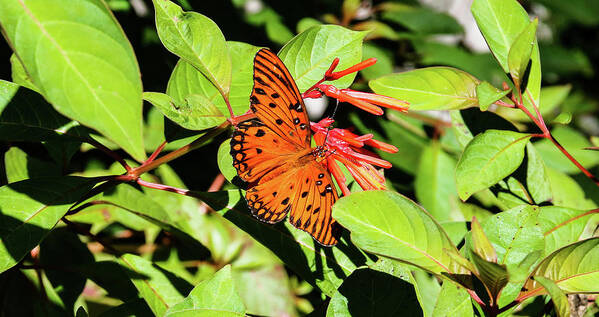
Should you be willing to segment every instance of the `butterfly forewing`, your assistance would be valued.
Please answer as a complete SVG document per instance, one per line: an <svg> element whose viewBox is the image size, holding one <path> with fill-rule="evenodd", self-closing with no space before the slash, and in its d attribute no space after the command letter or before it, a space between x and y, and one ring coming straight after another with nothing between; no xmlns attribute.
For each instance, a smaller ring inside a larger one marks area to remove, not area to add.
<svg viewBox="0 0 599 317"><path fill-rule="evenodd" d="M250 99L250 108L260 120L272 129L276 134L300 147L305 148L310 147L310 127L308 118L304 103L300 93L291 75L283 63L274 53L267 49L261 49L256 55L254 62L254 85Z"/></svg>
<svg viewBox="0 0 599 317"><path fill-rule="evenodd" d="M233 165L236 169L240 178L245 181L251 184L266 181L265 176L268 173L279 167L289 160L291 156L297 155L297 150L295 146L277 135L273 131L258 120L249 120L238 124L233 134L230 142L231 148L230 153L233 159ZM269 179L276 175L267 175Z"/></svg>

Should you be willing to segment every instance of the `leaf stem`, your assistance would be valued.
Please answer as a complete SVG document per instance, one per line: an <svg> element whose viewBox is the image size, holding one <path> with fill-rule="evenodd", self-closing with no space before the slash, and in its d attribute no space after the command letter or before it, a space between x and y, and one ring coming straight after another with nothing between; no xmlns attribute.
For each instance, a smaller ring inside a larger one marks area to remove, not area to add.
<svg viewBox="0 0 599 317"><path fill-rule="evenodd" d="M204 145L209 142L213 138L218 135L225 131L231 124L229 121L225 121L220 125L212 129L189 144L150 162L142 164L142 165L129 171L128 175L136 179L144 173L154 169L163 164L171 161L187 153Z"/></svg>
<svg viewBox="0 0 599 317"><path fill-rule="evenodd" d="M124 167L127 172L131 171L132 169L125 161L123 158L114 151L111 150L97 141L92 139L91 138L84 140L88 143L105 153L114 159Z"/></svg>

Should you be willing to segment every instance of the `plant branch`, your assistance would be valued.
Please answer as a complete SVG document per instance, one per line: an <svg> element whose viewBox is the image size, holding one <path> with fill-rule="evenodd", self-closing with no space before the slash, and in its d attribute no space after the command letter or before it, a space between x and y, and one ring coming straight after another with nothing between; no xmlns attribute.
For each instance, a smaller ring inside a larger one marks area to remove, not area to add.
<svg viewBox="0 0 599 317"><path fill-rule="evenodd" d="M187 153L204 145L211 140L211 139L225 131L231 124L229 121L225 121L220 125L212 129L189 144L178 149L161 157L140 166L131 170L128 175L136 179L142 174L154 169L163 164L171 161Z"/></svg>
<svg viewBox="0 0 599 317"><path fill-rule="evenodd" d="M108 155L114 159L118 162L124 167L127 172L131 171L132 169L125 161L121 156L116 153L116 152L109 149L105 146L95 140L94 140L90 138L86 138L86 142L90 144Z"/></svg>
<svg viewBox="0 0 599 317"><path fill-rule="evenodd" d="M551 134L546 138L548 138L566 157L580 170L590 179L598 186L599 186L599 179L591 173L578 162Z"/></svg>

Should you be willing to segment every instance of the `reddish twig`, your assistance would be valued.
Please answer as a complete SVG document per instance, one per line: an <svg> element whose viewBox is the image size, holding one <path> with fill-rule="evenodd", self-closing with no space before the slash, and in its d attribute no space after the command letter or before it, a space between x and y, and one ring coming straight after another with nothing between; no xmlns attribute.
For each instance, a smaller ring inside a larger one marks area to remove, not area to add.
<svg viewBox="0 0 599 317"><path fill-rule="evenodd" d="M208 192L213 192L217 191L221 189L225 181L225 178L223 174L221 173L219 173L215 178L212 183L208 189Z"/></svg>

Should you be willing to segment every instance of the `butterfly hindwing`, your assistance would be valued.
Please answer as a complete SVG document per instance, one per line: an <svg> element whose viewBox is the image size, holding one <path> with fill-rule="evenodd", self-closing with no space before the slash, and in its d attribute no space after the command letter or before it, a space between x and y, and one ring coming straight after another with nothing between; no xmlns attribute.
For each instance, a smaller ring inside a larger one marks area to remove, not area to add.
<svg viewBox="0 0 599 317"><path fill-rule="evenodd" d="M325 246L331 246L336 244L341 232L341 227L331 216L332 206L338 198L337 192L333 186L331 176L322 165L315 160L310 163L300 167L290 169L265 183L260 184L249 189L246 193L246 199L253 215L262 221L270 223L280 222L289 213L289 221L293 226L310 234L316 241Z"/></svg>
<svg viewBox="0 0 599 317"><path fill-rule="evenodd" d="M271 51L267 49L261 49L256 55L254 61L254 85L250 99L250 108L262 122L274 131L277 135L302 148L310 147L310 126L304 103L300 93L292 77L283 62Z"/></svg>
<svg viewBox="0 0 599 317"><path fill-rule="evenodd" d="M236 169L239 177L243 180L250 183L255 183L261 180L269 172L284 164L288 157L296 154L297 150L293 145L282 139L271 130L258 120L250 120L239 123L234 132L230 141L231 148L230 153L233 159L233 165Z"/></svg>
<svg viewBox="0 0 599 317"><path fill-rule="evenodd" d="M302 172L298 176L297 184L298 188L290 210L289 222L297 228L307 232L317 241L324 246L336 245L341 232L341 227L332 217L332 206L338 199L338 195L331 178L330 174L322 164L315 160L302 168Z"/></svg>

